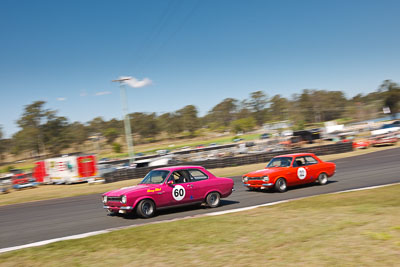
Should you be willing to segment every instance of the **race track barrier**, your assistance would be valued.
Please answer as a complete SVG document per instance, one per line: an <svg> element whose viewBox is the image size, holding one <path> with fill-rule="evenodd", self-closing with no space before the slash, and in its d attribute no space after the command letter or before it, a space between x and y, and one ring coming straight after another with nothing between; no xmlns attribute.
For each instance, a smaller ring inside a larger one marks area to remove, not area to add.
<svg viewBox="0 0 400 267"><path fill-rule="evenodd" d="M343 143L326 145L303 148L294 148L286 151L266 152L235 157L231 157L201 161L187 162L182 162L177 165L187 165L202 166L209 169L238 166L259 163L267 163L272 158L279 155L297 153L313 153L318 156L342 153L352 151L352 142ZM114 172L105 174L104 177L107 183L131 179L142 178L151 170L157 168L164 167L166 166L157 166L155 167L147 167L118 170Z"/></svg>

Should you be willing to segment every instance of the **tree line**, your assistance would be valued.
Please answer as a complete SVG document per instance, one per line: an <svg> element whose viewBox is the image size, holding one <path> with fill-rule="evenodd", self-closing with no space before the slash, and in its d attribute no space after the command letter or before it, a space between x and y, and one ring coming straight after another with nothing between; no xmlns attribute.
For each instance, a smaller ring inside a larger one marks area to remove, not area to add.
<svg viewBox="0 0 400 267"><path fill-rule="evenodd" d="M305 89L299 94L293 94L290 98L286 98L279 94L269 97L264 91L258 91L251 93L248 99L240 100L232 98L226 98L216 105L203 117L199 117L197 108L193 105L187 105L177 111L160 114L137 112L130 114L132 132L139 142L153 142L161 133L168 138L177 137L192 137L197 135L200 129L206 129L216 132L230 131L235 132L245 132L261 126L265 123L289 120L293 122L295 129L303 129L308 126L316 126L325 121L345 118L349 121L359 121L372 118L381 115L383 107L388 107L393 115L399 112L400 90L400 85L390 80L385 80L376 91L365 95L359 94L351 98L347 99L342 91L313 90ZM17 123L20 129L9 139L4 139L0 126L0 158L5 153L11 153L16 155L29 151L35 154L51 153L56 154L69 147L75 147L77 151L83 143L94 138L104 138L109 145L114 144L116 139L124 134L123 121L118 119L105 120L101 117L97 117L86 123L76 122L70 122L66 117L57 115L57 111L45 108L46 101L36 101L24 107L24 111Z"/></svg>

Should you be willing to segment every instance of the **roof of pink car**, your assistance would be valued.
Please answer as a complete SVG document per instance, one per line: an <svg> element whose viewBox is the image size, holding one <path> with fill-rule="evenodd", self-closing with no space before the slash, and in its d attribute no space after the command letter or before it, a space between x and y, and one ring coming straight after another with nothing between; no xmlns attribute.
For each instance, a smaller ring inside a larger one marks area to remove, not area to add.
<svg viewBox="0 0 400 267"><path fill-rule="evenodd" d="M294 153L292 154L287 154L276 156L277 157L290 157L303 156L308 155L317 156L313 153Z"/></svg>
<svg viewBox="0 0 400 267"><path fill-rule="evenodd" d="M174 171L184 169L196 169L201 168L199 169L204 169L204 167L200 166L196 166L189 165L185 166L171 166L158 168L155 170L163 170Z"/></svg>

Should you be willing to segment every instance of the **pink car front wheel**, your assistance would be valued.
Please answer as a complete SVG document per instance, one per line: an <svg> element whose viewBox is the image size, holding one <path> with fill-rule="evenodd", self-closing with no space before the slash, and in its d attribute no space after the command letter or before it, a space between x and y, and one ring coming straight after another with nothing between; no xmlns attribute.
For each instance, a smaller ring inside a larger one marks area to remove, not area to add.
<svg viewBox="0 0 400 267"><path fill-rule="evenodd" d="M137 207L136 211L139 216L143 218L149 218L153 216L155 212L155 205L153 201L149 199L145 199L141 201L140 201Z"/></svg>

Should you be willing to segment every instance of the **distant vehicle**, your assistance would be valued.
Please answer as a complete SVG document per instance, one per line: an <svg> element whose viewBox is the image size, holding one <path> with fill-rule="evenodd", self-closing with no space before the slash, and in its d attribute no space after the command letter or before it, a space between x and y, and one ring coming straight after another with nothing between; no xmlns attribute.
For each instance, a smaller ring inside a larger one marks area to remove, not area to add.
<svg viewBox="0 0 400 267"><path fill-rule="evenodd" d="M293 131L291 130L285 130L281 132L281 136L284 137L288 137L293 136Z"/></svg>
<svg viewBox="0 0 400 267"><path fill-rule="evenodd" d="M232 193L234 184L233 179L216 177L204 168L199 166L176 166L156 169L149 172L142 181L136 186L127 187L107 192L103 196L103 200L104 208L113 214L125 214L135 212L141 217L146 218L152 217L158 209L203 203L212 208L220 206L220 199L227 197Z"/></svg>
<svg viewBox="0 0 400 267"><path fill-rule="evenodd" d="M108 164L101 164L103 165L98 165L98 175L99 177L103 177L105 174L113 172L116 170L116 167L112 166L114 165Z"/></svg>
<svg viewBox="0 0 400 267"><path fill-rule="evenodd" d="M144 153L138 152L140 153L136 153L136 156L140 156L138 157L144 156Z"/></svg>
<svg viewBox="0 0 400 267"><path fill-rule="evenodd" d="M246 154L248 153L248 149L245 143L242 143L238 145L238 147L235 152L239 154Z"/></svg>
<svg viewBox="0 0 400 267"><path fill-rule="evenodd" d="M9 173L11 174L7 174L1 177L0 178L0 192L3 193L8 193L11 188L12 181L11 183L11 181L13 174Z"/></svg>
<svg viewBox="0 0 400 267"><path fill-rule="evenodd" d="M47 159L43 161L37 162L34 164L36 165L33 172L33 176L41 183L54 183L61 184L63 183L68 184L87 181L91 177L97 176L97 170L96 159L94 155L88 155L86 156L69 156L54 158Z"/></svg>
<svg viewBox="0 0 400 267"><path fill-rule="evenodd" d="M286 140L284 141L279 142L279 145L281 145L287 148L294 148L301 147L303 145L304 141L302 141L301 137L297 136L289 136L291 137L286 137Z"/></svg>
<svg viewBox="0 0 400 267"><path fill-rule="evenodd" d="M353 148L358 149L364 149L368 148L371 144L371 141L364 139L359 140L353 141Z"/></svg>
<svg viewBox="0 0 400 267"><path fill-rule="evenodd" d="M161 157L157 158L154 158L150 161L148 166L151 167L160 166L173 165L178 163L178 162L174 156L170 156L168 155L166 156Z"/></svg>
<svg viewBox="0 0 400 267"><path fill-rule="evenodd" d="M242 178L243 185L251 190L258 189L266 189L273 188L279 192L285 192L288 186L293 186L303 184L316 182L321 185L328 183L328 178L333 176L335 172L336 166L334 163L324 162L315 155L311 153L298 153L296 154L290 154L274 157L268 164L265 169L259 170L245 174Z"/></svg>
<svg viewBox="0 0 400 267"><path fill-rule="evenodd" d="M398 137L392 134L385 134L387 135L383 135L375 137L374 137L371 141L372 146L389 145L394 145L397 143L398 139Z"/></svg>
<svg viewBox="0 0 400 267"><path fill-rule="evenodd" d="M160 166L164 166L168 165L177 164L178 162L174 156L172 155L166 155L160 157L147 159L135 161L134 163L136 168L149 167Z"/></svg>
<svg viewBox="0 0 400 267"><path fill-rule="evenodd" d="M379 129L372 131L371 130L371 135L375 136L379 135L388 134L388 133L400 131L400 124L397 120L396 122L390 124L386 124L384 125Z"/></svg>
<svg viewBox="0 0 400 267"><path fill-rule="evenodd" d="M102 158L97 162L100 163L104 163L110 161L110 159L108 158Z"/></svg>
<svg viewBox="0 0 400 267"><path fill-rule="evenodd" d="M300 137L301 141L304 141L310 144L314 143L313 142L313 140L321 138L318 131L314 131L302 130L301 131L297 131L293 132L293 136L296 136Z"/></svg>
<svg viewBox="0 0 400 267"><path fill-rule="evenodd" d="M245 146L248 147L256 146L255 145L255 143L251 141L247 141L249 142L245 142Z"/></svg>
<svg viewBox="0 0 400 267"><path fill-rule="evenodd" d="M266 139L270 138L270 134L266 133L264 133L260 135L260 139Z"/></svg>
<svg viewBox="0 0 400 267"><path fill-rule="evenodd" d="M25 172L21 169L12 169L11 168L10 173L15 174L21 174Z"/></svg>
<svg viewBox="0 0 400 267"><path fill-rule="evenodd" d="M117 170L128 169L132 169L137 167L137 164L133 163L131 164L128 162L120 164L116 167Z"/></svg>
<svg viewBox="0 0 400 267"><path fill-rule="evenodd" d="M13 188L18 190L23 188L32 187L36 187L38 186L38 182L37 184L36 179L27 174L23 173L18 173L20 174L15 174L13 175L11 180L12 182L12 186Z"/></svg>
<svg viewBox="0 0 400 267"><path fill-rule="evenodd" d="M165 155L169 153L169 150L165 149L161 149L163 150L158 150L155 152L159 155Z"/></svg>
<svg viewBox="0 0 400 267"><path fill-rule="evenodd" d="M241 138L236 138L232 140L234 141L232 142L239 142L245 139Z"/></svg>

